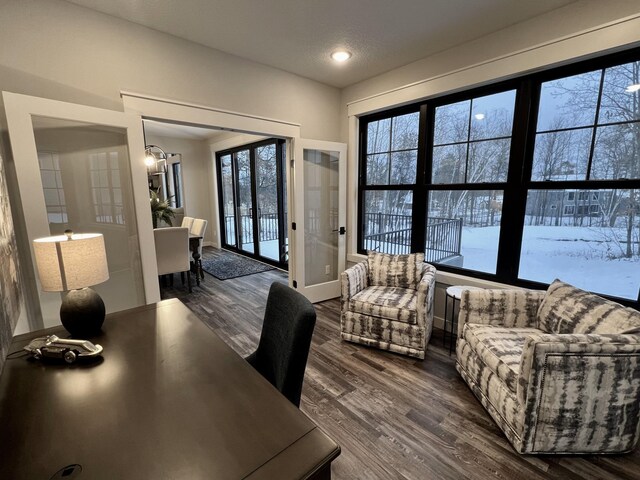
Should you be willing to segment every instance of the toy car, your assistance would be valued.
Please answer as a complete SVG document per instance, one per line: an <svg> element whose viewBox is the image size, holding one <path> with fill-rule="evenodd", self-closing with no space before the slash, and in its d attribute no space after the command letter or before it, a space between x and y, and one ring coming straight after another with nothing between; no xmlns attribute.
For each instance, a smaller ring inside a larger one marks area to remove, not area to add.
<svg viewBox="0 0 640 480"><path fill-rule="evenodd" d="M63 359L66 363L71 364L75 363L78 358L95 357L101 354L103 350L102 345L94 344L86 340L62 339L53 334L45 337L39 337L31 341L24 349L32 355L35 359L48 358Z"/></svg>

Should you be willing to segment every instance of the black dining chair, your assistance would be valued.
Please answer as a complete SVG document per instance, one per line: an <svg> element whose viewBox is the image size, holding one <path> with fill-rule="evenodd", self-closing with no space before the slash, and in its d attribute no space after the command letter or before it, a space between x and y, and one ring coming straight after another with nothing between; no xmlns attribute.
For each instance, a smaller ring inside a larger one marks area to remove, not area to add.
<svg viewBox="0 0 640 480"><path fill-rule="evenodd" d="M283 284L275 282L270 286L262 330L257 350L246 358L251 365L297 407L299 407L304 375L313 332L316 320L316 314L313 306L303 295Z"/></svg>

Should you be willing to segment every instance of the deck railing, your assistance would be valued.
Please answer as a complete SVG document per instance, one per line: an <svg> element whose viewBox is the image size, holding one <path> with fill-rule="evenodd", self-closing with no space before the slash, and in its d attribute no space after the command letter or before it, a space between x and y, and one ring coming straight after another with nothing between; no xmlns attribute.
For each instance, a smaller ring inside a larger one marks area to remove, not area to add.
<svg viewBox="0 0 640 480"><path fill-rule="evenodd" d="M259 214L258 222L259 240L261 242L269 241L278 239L278 213L268 213L266 214ZM239 219L241 233L241 244L253 243L253 220L251 215L240 215ZM235 238L235 216L228 214L225 218L225 226L227 238Z"/></svg>
<svg viewBox="0 0 640 480"><path fill-rule="evenodd" d="M442 262L450 258L460 255L461 249L461 242L463 219L461 218L455 219L432 217L427 220L425 235L425 261L432 263Z"/></svg>
<svg viewBox="0 0 640 480"><path fill-rule="evenodd" d="M366 213L364 220L364 249L393 254L405 254L411 252L411 236L412 232L411 215L387 214L379 213ZM455 219L436 217L431 217L427 219L425 234L425 261L432 263L441 262L453 257L460 255L461 244L462 218Z"/></svg>

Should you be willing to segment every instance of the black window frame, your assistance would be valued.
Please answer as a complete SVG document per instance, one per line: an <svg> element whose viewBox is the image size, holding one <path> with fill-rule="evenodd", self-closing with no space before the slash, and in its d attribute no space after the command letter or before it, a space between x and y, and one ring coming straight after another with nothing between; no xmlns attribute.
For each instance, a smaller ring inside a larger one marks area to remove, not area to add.
<svg viewBox="0 0 640 480"><path fill-rule="evenodd" d="M421 100L411 104L361 116L359 128L358 205L358 217L357 252L363 254L363 228L364 196L366 191L379 190L407 190L413 192L413 203L411 252L423 252L424 246L428 191L451 190L452 184L431 184L431 168L433 160L433 144L435 107L512 89L516 89L516 96L508 171L506 183L454 184L466 190L480 190L505 189L499 239L496 273L492 274L440 264L435 264L439 270L475 278L528 288L545 289L549 284L519 278L518 273L524 232L526 203L529 190L550 190L563 189L575 192L587 190L596 191L610 189L640 189L640 179L594 179L557 181L553 180L532 180L533 161L541 86L545 82L640 60L640 47L604 55L558 67L553 67L542 71L449 94L444 94ZM366 185L367 128L369 123L420 110L419 135L416 183L408 185ZM637 299L631 300L610 295L598 294L634 308L640 308L640 290ZM593 154L593 144L589 158L589 170ZM594 131L599 125L595 116Z"/></svg>

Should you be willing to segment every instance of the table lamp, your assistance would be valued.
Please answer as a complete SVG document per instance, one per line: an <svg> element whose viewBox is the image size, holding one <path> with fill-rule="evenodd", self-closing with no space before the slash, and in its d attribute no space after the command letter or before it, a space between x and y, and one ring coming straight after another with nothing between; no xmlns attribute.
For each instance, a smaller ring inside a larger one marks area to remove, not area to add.
<svg viewBox="0 0 640 480"><path fill-rule="evenodd" d="M42 238L32 241L42 290L48 292L67 292L63 298L60 310L61 323L75 337L83 337L98 334L105 318L105 305L100 296L89 287L109 280L109 276L103 234L75 234L70 230L66 230L65 235Z"/></svg>

